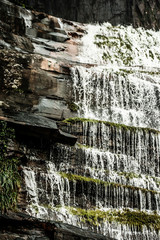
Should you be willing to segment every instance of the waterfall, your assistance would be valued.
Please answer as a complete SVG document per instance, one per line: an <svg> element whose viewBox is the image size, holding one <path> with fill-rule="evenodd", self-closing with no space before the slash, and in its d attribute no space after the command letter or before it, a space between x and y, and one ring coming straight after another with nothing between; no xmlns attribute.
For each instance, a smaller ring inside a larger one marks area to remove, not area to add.
<svg viewBox="0 0 160 240"><path fill-rule="evenodd" d="M74 66L71 70L73 89L74 101L78 108L77 118L66 119L61 128L77 136L78 140L77 144L73 147L61 144L50 145L48 161L44 163L42 170L35 164L38 160L34 157L36 154L34 149L27 157L35 163L23 168L23 172L26 185L28 204L27 211L34 216L52 220L62 221L112 237L116 239L145 240L160 239L159 229L160 215L160 113L160 74L159 70L160 58L160 32L138 28L118 26L113 28L108 22L102 25L88 25L87 33L82 39L82 45L80 49L79 60L84 66Z"/></svg>
<svg viewBox="0 0 160 240"><path fill-rule="evenodd" d="M160 51L159 46L160 42L159 35L160 37L160 32L156 32L152 30L144 30L143 28L139 28L135 29L131 26L126 27L122 26L113 26L109 23L105 23L101 25L87 25L87 34L83 37L82 42L83 45L80 52L79 60L83 63L88 63L102 65L107 65L107 67L114 67L114 69L120 67L136 67L140 66L143 67L147 67L147 71L153 67L154 69L155 67L159 68L160 58Z"/></svg>
<svg viewBox="0 0 160 240"><path fill-rule="evenodd" d="M119 123L123 123L126 125L148 127L159 129L159 120L160 116L159 105L159 94L160 90L159 81L160 74L158 72L155 77L152 72L149 72L136 69L131 70L119 69L108 69L100 67L93 67L89 68L81 67L77 67L72 69L72 73L73 77L74 85L73 84L76 104L79 106L79 116L86 118L103 120L104 121L109 121Z"/></svg>

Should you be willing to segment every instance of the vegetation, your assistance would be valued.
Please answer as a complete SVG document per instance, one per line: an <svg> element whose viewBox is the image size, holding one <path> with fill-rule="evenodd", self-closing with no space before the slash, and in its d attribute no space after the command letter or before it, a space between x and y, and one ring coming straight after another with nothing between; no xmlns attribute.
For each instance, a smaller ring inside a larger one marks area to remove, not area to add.
<svg viewBox="0 0 160 240"><path fill-rule="evenodd" d="M98 179L91 178L79 175L72 174L68 173L60 172L61 177L66 178L70 181L77 181L92 182L97 184L101 184L105 186L111 186L116 187L114 188L121 187L131 189L134 191L135 190L139 190L145 193L148 192L150 192L154 194L160 194L160 192L159 192L152 190L142 188L129 185L125 185L118 183L112 182L108 182Z"/></svg>
<svg viewBox="0 0 160 240"><path fill-rule="evenodd" d="M143 177L140 175L142 174L137 174L133 172L118 172L116 173L120 176L123 176L128 179L139 178Z"/></svg>
<svg viewBox="0 0 160 240"><path fill-rule="evenodd" d="M119 34L119 36L110 36L100 35L96 35L95 38L95 44L100 48L101 48L105 49L105 52L103 54L103 58L107 63L108 61L108 60L112 62L112 56L110 53L105 47L106 45L108 48L113 50L112 53L114 52L114 57L118 59L117 60L120 58L125 65L131 65L133 60L132 53L132 45L130 41L127 38L123 39L122 38ZM124 50L125 48L125 52Z"/></svg>
<svg viewBox="0 0 160 240"><path fill-rule="evenodd" d="M80 217L82 222L84 222L89 223L94 225L98 225L103 222L107 221L111 223L112 222L117 222L121 224L125 224L130 226L134 226L138 227L139 230L142 230L143 226L145 226L149 229L154 229L159 232L160 228L160 217L156 212L151 214L149 214L143 211L132 211L128 209L120 210L113 210L103 211L98 209L92 210L88 210L77 208L69 208L69 211L74 215L76 215Z"/></svg>
<svg viewBox="0 0 160 240"><path fill-rule="evenodd" d="M14 140L15 137L13 129L7 127L7 123L2 121L0 123L0 210L1 212L5 212L9 209L11 209L15 208L17 202L18 190L20 186L20 176L18 172L18 166L17 168L18 160L19 159L12 157L8 157L7 154L7 146L10 140Z"/></svg>
<svg viewBox="0 0 160 240"><path fill-rule="evenodd" d="M85 149L93 149L93 147L86 145L78 143L76 144L77 146L78 147L82 149L84 148Z"/></svg>
<svg viewBox="0 0 160 240"><path fill-rule="evenodd" d="M160 131L156 130L157 129L145 128L139 127L129 126L122 124L116 123L105 121L104 121L93 119L80 118L76 117L77 118L69 118L64 120L63 122L65 123L76 124L78 122L85 122L98 123L102 123L106 125L107 126L119 128L123 129L127 131L127 130L134 131L134 132L142 130L142 131L149 132L156 134L159 134L160 132Z"/></svg>
<svg viewBox="0 0 160 240"><path fill-rule="evenodd" d="M68 108L73 112L77 112L78 110L78 105L77 105L73 102L69 102L68 104Z"/></svg>
<svg viewBox="0 0 160 240"><path fill-rule="evenodd" d="M145 225L148 229L158 231L160 230L160 215L158 215L156 211L151 213L148 213L144 211L136 210L125 209L121 210L112 209L105 211L106 210L96 209L89 209L89 210L78 208L65 206L66 209L73 215L80 217L81 222L87 223L90 224L97 226L101 224L106 221L110 223L116 222L120 224L123 224L131 226L130 227L134 226L138 228L138 230L142 231L142 230ZM60 211L60 210L62 206L61 205L54 207L53 207L49 205L41 205L44 207L51 210L56 211Z"/></svg>
<svg viewBox="0 0 160 240"><path fill-rule="evenodd" d="M138 74L142 74L155 75L160 75L160 73L157 71L152 72L154 71L140 70L141 69L137 69L139 70L135 69L131 68L133 69L120 68L119 70L122 75L122 72L124 76L130 74L134 74L134 73Z"/></svg>
<svg viewBox="0 0 160 240"><path fill-rule="evenodd" d="M100 48L104 50L103 55L102 57L104 61L108 63L108 62L126 65L126 66L130 66L134 65L134 60L135 50L139 55L140 64L141 62L140 52L141 50L136 47L136 45L133 40L133 35L134 33L134 38L137 34L137 41L141 41L140 35L141 37L142 33L143 32L136 30L133 34L133 31L132 34L131 32L132 37L127 34L127 32L124 32L123 28L119 27L107 27L107 30L108 34L103 33L95 35L95 41L94 43ZM154 49L152 52L152 45L149 40L151 34L150 33L146 31L146 44L142 45L146 50L144 56L151 59L153 61L156 57L159 61L159 58L160 60L159 53L155 53ZM147 48L151 47L150 48L147 52Z"/></svg>

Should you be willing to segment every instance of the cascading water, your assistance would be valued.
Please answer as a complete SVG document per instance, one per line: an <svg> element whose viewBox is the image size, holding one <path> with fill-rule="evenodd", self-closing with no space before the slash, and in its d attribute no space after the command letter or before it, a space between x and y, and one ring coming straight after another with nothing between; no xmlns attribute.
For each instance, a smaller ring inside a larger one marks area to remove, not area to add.
<svg viewBox="0 0 160 240"><path fill-rule="evenodd" d="M123 123L127 125L131 125L135 126L159 128L159 119L160 115L159 106L159 92L160 88L158 82L160 75L157 71L154 77L152 72L148 72L144 70L136 69L130 70L122 69L107 69L99 67L92 67L88 69L84 67L78 67L73 69L72 68L72 72L74 81L74 91L76 102L79 107L79 116L92 119L97 119L105 121L109 121L119 123Z"/></svg>
<svg viewBox="0 0 160 240"><path fill-rule="evenodd" d="M88 34L83 39L83 44L82 51L79 58L83 63L89 63L98 65L99 66L89 68L81 67L73 68L72 71L74 83L74 88L75 100L79 107L79 115L82 117L120 123L127 125L156 128L159 129L160 106L159 99L159 94L160 90L159 81L160 52L159 47L160 42L159 37L160 33L149 30L146 31L140 28L136 30L130 26L131 27L113 27L109 24L105 24L101 26L88 26Z"/></svg>
<svg viewBox="0 0 160 240"><path fill-rule="evenodd" d="M145 240L160 239L159 228L160 218L159 214L160 206L160 129L160 75L158 67L160 66L160 32L121 26L113 27L109 23L101 25L88 26L88 32L83 39L79 59L84 65L71 68L75 103L78 107L78 118L65 120L63 128L78 137L78 142L74 148L58 144L50 148L50 157L41 170L34 164L30 167L24 167L24 174L29 203L27 211L34 216L62 221L95 231L117 239L141 239ZM28 153L28 158L35 162L39 160L35 153Z"/></svg>

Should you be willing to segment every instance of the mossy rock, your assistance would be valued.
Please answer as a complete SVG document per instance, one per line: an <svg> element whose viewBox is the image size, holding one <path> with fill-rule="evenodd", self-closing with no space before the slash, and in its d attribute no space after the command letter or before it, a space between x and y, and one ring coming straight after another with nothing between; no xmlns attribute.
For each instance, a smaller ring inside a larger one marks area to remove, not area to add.
<svg viewBox="0 0 160 240"><path fill-rule="evenodd" d="M137 211L132 211L129 209L117 210L113 210L103 211L99 209L89 210L82 209L78 208L71 208L70 206L69 210L72 214L80 217L82 222L84 222L89 223L94 225L98 225L106 221L111 222L109 223L116 222L124 225L129 225L130 227L134 226L138 227L138 228L141 232L143 228L145 225L148 229L153 230L159 231L160 229L160 217L156 212L154 213L150 213L150 214L144 211L140 211L136 210Z"/></svg>
<svg viewBox="0 0 160 240"><path fill-rule="evenodd" d="M135 132L138 131L142 131L150 133L159 134L160 132L160 131L156 130L157 129L145 128L139 127L129 126L122 124L111 122L99 120L93 119L80 118L76 117L77 118L70 118L66 119L63 121L64 123L75 124L79 122L87 122L96 123L105 124L107 126L113 127L120 128L127 131L127 130Z"/></svg>

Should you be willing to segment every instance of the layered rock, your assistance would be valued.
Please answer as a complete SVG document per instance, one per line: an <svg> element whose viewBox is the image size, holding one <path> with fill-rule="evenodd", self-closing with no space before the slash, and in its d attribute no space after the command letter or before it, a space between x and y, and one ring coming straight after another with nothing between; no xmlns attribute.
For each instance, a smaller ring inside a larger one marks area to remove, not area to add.
<svg viewBox="0 0 160 240"><path fill-rule="evenodd" d="M7 155L17 157L20 162L18 168L22 180L17 203L18 210L31 216L13 215L8 218L1 216L2 223L0 237L4 238L39 239L125 239L159 239L160 222L159 209L160 158L159 151L160 144L159 129L159 65L160 61L159 46L159 33L152 31L136 30L131 27L126 28L122 26L114 27L109 24L89 26L72 22L54 17L41 12L30 11L15 5L5 0L1 0L0 19L0 80L1 84L0 103L0 120L6 121L10 127L15 128L16 140L9 143ZM106 0L104 9L108 5L109 20L115 24L134 22L135 26L141 25L147 16L144 26L149 27L158 27L158 1L152 6L152 10L156 15L154 22L149 19L155 14L148 15L145 11L149 3L134 1L134 8L129 2L121 4L115 1L111 4ZM87 232L73 227L73 225L93 231ZM13 226L13 218L16 218L17 230ZM79 8L79 13L82 19L85 14L85 8L82 14ZM45 9L42 1L38 8ZM47 220L64 222L63 223L47 222ZM90 13L91 21L96 19ZM69 14L72 18L72 6ZM130 18L132 11L134 18ZM96 6L96 2L90 6ZM128 16L126 21L126 12Z"/></svg>
<svg viewBox="0 0 160 240"><path fill-rule="evenodd" d="M8 239L13 240L11 239L24 240L22 239L28 240L32 239L43 240L55 239L56 240L63 239L67 240L78 239L89 239L97 239L101 240L106 239L105 237L101 235L101 236L91 232L85 231L73 226L66 224L54 222L54 221L50 222L50 223L42 220L38 220L32 217L28 216L24 214L12 214L8 215L0 216L0 221L1 225L0 230L0 238L3 240ZM107 238L108 240L112 240L111 238Z"/></svg>
<svg viewBox="0 0 160 240"><path fill-rule="evenodd" d="M0 54L1 58L1 65L0 69L1 75L1 100L3 105L2 109L14 109L14 111L29 111L45 117L49 117L54 119L61 120L73 115L72 102L72 87L69 68L76 60L78 38L84 32L83 27L77 25L69 22L62 22L62 20L40 13L32 12L12 4L6 1L2 1L2 6L0 10L1 22L1 32L0 39L1 50ZM7 21L10 19L11 23ZM64 26L62 30L62 25Z"/></svg>

